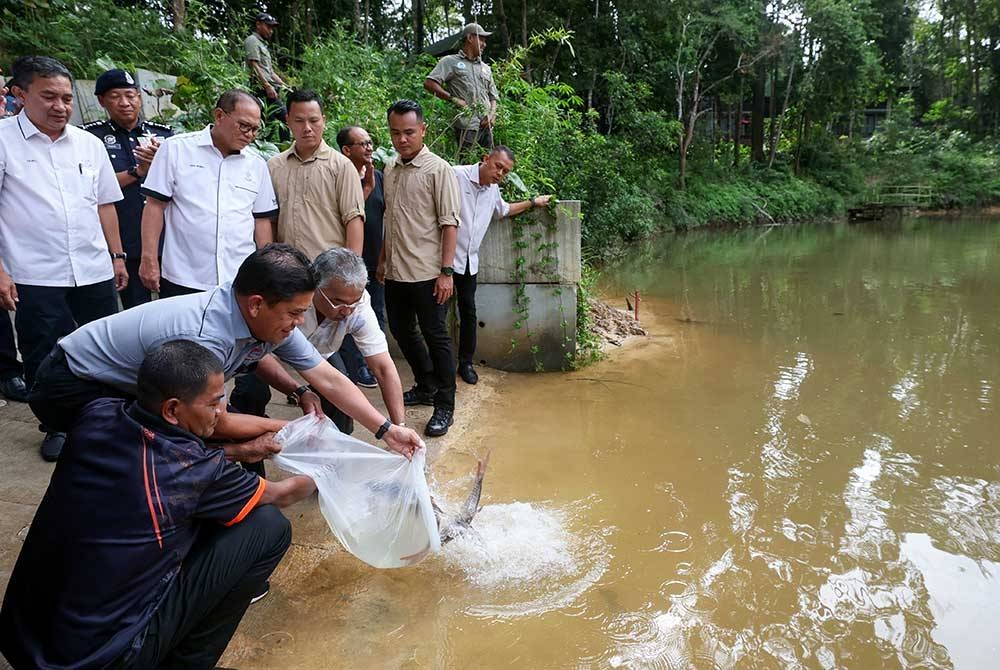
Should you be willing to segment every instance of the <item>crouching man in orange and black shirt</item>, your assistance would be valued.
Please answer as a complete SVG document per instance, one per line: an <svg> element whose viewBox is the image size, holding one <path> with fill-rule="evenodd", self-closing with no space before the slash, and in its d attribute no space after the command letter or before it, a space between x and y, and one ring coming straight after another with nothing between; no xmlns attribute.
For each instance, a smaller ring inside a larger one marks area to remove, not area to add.
<svg viewBox="0 0 1000 670"><path fill-rule="evenodd" d="M259 593L290 545L290 522L277 509L310 495L316 488L310 477L298 476L278 482L267 481L227 461L222 450L204 445L226 407L222 363L207 349L191 341L177 340L165 343L147 355L138 372L136 402L105 398L88 403L80 414L33 521L11 577L0 613L0 650L15 668L213 668L228 644L253 596Z"/></svg>

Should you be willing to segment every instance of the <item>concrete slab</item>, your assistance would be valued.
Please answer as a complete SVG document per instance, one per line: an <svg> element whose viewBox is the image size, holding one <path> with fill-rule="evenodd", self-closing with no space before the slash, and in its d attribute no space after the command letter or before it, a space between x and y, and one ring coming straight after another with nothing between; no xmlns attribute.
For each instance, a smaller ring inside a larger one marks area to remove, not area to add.
<svg viewBox="0 0 1000 670"><path fill-rule="evenodd" d="M527 224L522 241L527 245L522 249L518 249L514 237L514 227L510 219L495 220L488 230L480 249L479 284L496 283L511 283L518 266L518 259L524 257L523 267L526 273L524 281L528 283L551 283L578 284L581 279L581 254L580 201L561 201L554 206L554 216L548 211L538 210L519 216L520 224ZM555 264L545 260L554 257Z"/></svg>
<svg viewBox="0 0 1000 670"><path fill-rule="evenodd" d="M484 284L477 288L477 310L479 321L477 360L494 368L510 371L550 371L567 369L569 360L575 355L576 312L577 288L574 284L526 284L525 291L529 301L527 321L516 329L520 315L513 310L518 287L512 284Z"/></svg>

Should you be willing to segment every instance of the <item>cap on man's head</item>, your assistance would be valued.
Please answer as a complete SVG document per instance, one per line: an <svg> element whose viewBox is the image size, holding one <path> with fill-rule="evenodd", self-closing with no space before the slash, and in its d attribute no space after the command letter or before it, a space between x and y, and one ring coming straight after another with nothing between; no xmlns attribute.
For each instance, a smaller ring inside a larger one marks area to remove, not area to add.
<svg viewBox="0 0 1000 670"><path fill-rule="evenodd" d="M139 87L134 77L127 71L120 69L112 69L105 72L98 77L95 83L95 89L94 94L100 96L110 90L120 88L129 88L139 90Z"/></svg>
<svg viewBox="0 0 1000 670"><path fill-rule="evenodd" d="M278 25L277 19L271 15L265 12L260 12L256 17L255 22L262 22L266 24L271 26Z"/></svg>
<svg viewBox="0 0 1000 670"><path fill-rule="evenodd" d="M492 35L492 32L488 32L483 29L482 26L477 23L470 23L465 25L462 32L463 36L476 35L483 37L488 37Z"/></svg>

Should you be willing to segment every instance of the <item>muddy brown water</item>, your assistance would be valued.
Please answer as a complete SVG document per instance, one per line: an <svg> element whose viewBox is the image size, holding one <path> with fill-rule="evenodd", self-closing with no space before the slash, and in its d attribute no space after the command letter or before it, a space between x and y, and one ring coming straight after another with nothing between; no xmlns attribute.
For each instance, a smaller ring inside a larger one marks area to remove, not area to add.
<svg viewBox="0 0 1000 670"><path fill-rule="evenodd" d="M632 289L641 291L640 316L651 334L588 369L568 374L504 375L460 445L436 460L434 483L446 500L460 502L476 455L494 449L476 530L413 569L375 572L323 542L295 546L275 576L277 589L248 616L226 665L243 668L928 668L986 669L998 667L1000 599L1000 473L996 390L1000 380L1000 219L924 219L863 226L804 226L673 237L637 250L628 262L608 273L603 289L617 303Z"/></svg>

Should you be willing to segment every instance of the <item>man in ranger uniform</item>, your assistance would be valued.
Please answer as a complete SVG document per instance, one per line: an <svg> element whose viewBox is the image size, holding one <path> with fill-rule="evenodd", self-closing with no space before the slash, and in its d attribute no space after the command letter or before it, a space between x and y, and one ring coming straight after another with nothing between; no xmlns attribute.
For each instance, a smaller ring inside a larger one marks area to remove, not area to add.
<svg viewBox="0 0 1000 670"><path fill-rule="evenodd" d="M161 140L173 135L172 129L168 126L147 121L141 118L142 102L141 91L133 75L125 70L113 69L105 72L97 78L94 92L109 118L84 125L83 128L102 140L107 151L124 198L116 203L121 241L126 255L125 262L130 282L119 294L125 309L150 301L150 292L139 279L138 272L141 255L141 220L145 199L140 190Z"/></svg>

